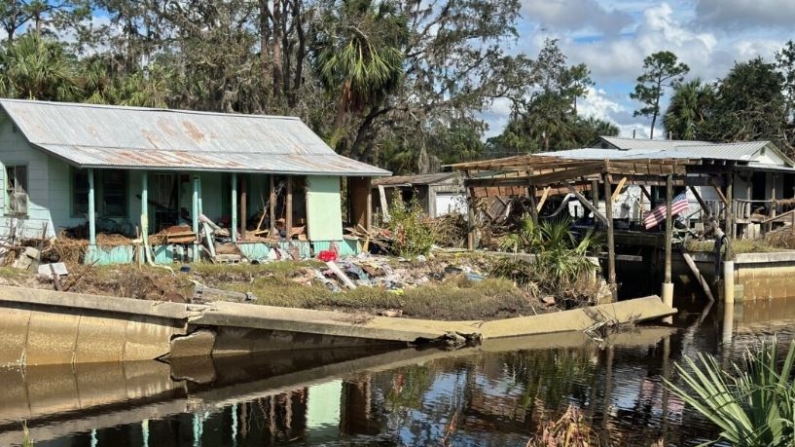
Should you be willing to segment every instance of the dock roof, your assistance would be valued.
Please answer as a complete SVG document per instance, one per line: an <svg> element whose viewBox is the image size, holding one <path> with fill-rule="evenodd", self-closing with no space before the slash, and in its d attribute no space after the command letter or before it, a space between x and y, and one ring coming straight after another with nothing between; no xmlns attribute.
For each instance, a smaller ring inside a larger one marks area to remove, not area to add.
<svg viewBox="0 0 795 447"><path fill-rule="evenodd" d="M2 99L0 106L31 145L80 168L95 168L198 171L349 176L387 176L388 171L339 155L298 118L292 117L201 112L178 110Z"/></svg>

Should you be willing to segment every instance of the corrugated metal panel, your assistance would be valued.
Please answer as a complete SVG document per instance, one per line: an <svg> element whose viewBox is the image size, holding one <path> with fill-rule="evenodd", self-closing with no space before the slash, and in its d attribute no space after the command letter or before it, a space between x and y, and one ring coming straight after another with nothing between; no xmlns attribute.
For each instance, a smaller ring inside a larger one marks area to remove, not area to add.
<svg viewBox="0 0 795 447"><path fill-rule="evenodd" d="M723 160L744 161L749 161L753 160L754 156L758 153L770 143L767 141L756 141L754 142L726 143L722 144L698 145L680 145L677 149L683 152L696 155L700 157Z"/></svg>
<svg viewBox="0 0 795 447"><path fill-rule="evenodd" d="M754 164L756 158L763 148L770 147L786 160L786 156L780 154L770 142L764 141L756 142L694 145L685 146L681 145L677 146L635 149L610 149L588 148L567 150L538 154L570 159L585 160L595 160L612 159L616 160L647 159L687 159L702 158L720 160L748 162L757 167L779 167L788 168L785 166L760 163Z"/></svg>
<svg viewBox="0 0 795 447"><path fill-rule="evenodd" d="M147 168L156 169L176 168L194 170L348 175L378 176L389 175L388 171L339 156L298 118L256 115L244 115L63 103L11 100L3 99L0 103L19 129L31 143L81 167Z"/></svg>
<svg viewBox="0 0 795 447"><path fill-rule="evenodd" d="M646 149L675 149L679 146L684 145L709 145L714 143L691 140L662 140L640 139L602 136L601 139L621 150Z"/></svg>
<svg viewBox="0 0 795 447"><path fill-rule="evenodd" d="M406 185L424 185L440 183L451 179L455 178L457 174L453 172L449 172L445 173L423 174L414 175L396 176L374 180L372 183L375 186L381 185L383 186Z"/></svg>
<svg viewBox="0 0 795 447"><path fill-rule="evenodd" d="M348 175L367 176L389 175L388 171L384 171L369 165L333 153L312 155L266 154L235 152L221 152L217 153L162 150L144 150L97 147L64 146L48 144L35 144L50 153L83 168L122 168L133 169L206 171L297 174L306 175L332 175L343 176Z"/></svg>

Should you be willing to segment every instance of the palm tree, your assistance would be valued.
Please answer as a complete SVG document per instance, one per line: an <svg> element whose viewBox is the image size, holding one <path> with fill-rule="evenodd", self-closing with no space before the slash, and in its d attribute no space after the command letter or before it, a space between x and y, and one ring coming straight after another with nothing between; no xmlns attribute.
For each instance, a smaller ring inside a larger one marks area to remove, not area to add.
<svg viewBox="0 0 795 447"><path fill-rule="evenodd" d="M311 30L313 68L326 91L336 99L338 104L335 132L340 132L346 115L351 112L360 113L378 104L399 87L404 75L404 47L408 40L407 17L400 13L396 1L356 0L326 0L321 7L321 17L316 21Z"/></svg>
<svg viewBox="0 0 795 447"><path fill-rule="evenodd" d="M710 106L714 103L715 92L711 84L702 84L701 79L697 78L688 82L676 85L670 102L663 119L663 124L667 134L671 135L673 139L688 140L694 140L698 138L700 126L706 121Z"/></svg>
<svg viewBox="0 0 795 447"><path fill-rule="evenodd" d="M71 62L67 57L61 45L46 38L37 36L33 34L27 34L0 51L0 95L13 98L47 100L73 100L77 92L76 76Z"/></svg>

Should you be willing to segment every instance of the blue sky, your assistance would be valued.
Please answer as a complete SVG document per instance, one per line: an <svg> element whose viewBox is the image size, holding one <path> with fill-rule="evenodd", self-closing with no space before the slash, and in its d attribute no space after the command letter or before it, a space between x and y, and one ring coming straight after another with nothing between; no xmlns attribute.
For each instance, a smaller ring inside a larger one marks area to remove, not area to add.
<svg viewBox="0 0 795 447"><path fill-rule="evenodd" d="M795 40L795 0L673 0L665 2L642 0L522 0L522 20L518 25L520 35L516 50L535 57L546 38L559 39L559 45L572 64L585 63L591 70L596 86L579 106L583 113L612 121L620 128L622 136L631 136L634 130L638 137L648 137L650 120L641 117L635 118L632 113L639 105L628 97L642 68L643 58L653 52L665 50L672 51L691 68L690 76L712 81L725 75L735 62L745 61L760 56L772 61L775 53L789 40ZM489 126L488 136L500 133L509 113L508 102L498 101L485 116ZM654 136L662 136L663 132L658 127Z"/></svg>

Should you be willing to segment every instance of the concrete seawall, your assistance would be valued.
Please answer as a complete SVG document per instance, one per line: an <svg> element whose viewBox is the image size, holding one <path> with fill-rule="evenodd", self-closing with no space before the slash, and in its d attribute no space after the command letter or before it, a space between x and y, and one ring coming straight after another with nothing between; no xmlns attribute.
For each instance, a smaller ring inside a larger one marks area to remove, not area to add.
<svg viewBox="0 0 795 447"><path fill-rule="evenodd" d="M583 330L600 321L612 320L618 323L637 322L665 317L676 312L654 296L605 305L533 316L491 321L443 321L364 316L338 312L285 308L223 302L202 305L180 304L0 286L0 365L66 365L202 357L218 357L323 348L349 348L390 347L395 349L415 344L446 343L456 346L485 339Z"/></svg>

